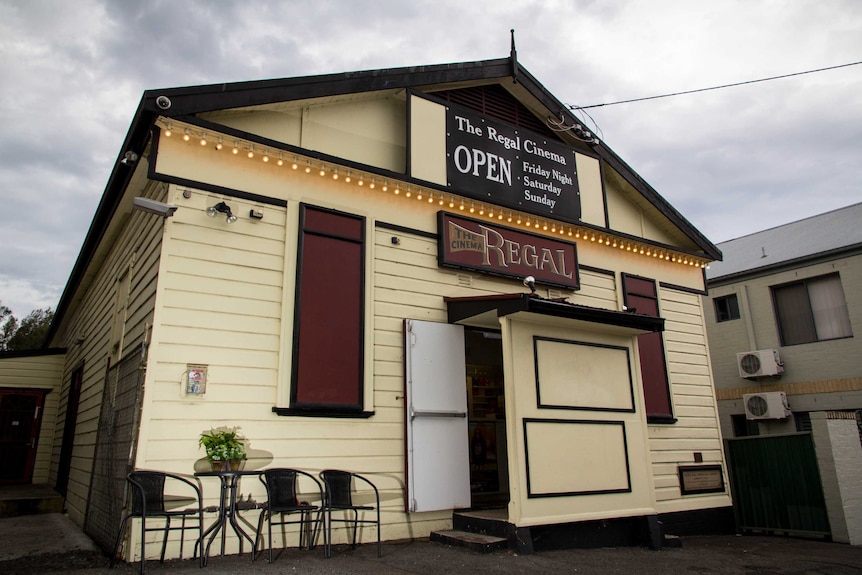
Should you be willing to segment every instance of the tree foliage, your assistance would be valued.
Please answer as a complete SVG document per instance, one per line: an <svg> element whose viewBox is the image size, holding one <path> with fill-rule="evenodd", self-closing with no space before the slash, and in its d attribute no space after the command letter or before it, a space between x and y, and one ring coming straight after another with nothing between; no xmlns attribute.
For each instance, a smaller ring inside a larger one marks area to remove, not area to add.
<svg viewBox="0 0 862 575"><path fill-rule="evenodd" d="M37 309L32 311L20 321L16 318L11 310L4 306L0 306L0 351L16 351L35 350L43 347L54 316L52 309Z"/></svg>

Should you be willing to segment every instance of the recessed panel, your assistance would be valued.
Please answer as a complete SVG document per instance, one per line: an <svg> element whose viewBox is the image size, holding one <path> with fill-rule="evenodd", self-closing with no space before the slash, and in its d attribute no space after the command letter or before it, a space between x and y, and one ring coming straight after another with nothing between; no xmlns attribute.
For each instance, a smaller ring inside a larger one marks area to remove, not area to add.
<svg viewBox="0 0 862 575"><path fill-rule="evenodd" d="M529 498L631 492L631 483L624 421L603 421L534 420L524 419L524 432L526 451L528 494Z"/></svg>
<svg viewBox="0 0 862 575"><path fill-rule="evenodd" d="M540 408L553 408L634 412L634 403L629 348L534 337L537 393L537 403Z"/></svg>

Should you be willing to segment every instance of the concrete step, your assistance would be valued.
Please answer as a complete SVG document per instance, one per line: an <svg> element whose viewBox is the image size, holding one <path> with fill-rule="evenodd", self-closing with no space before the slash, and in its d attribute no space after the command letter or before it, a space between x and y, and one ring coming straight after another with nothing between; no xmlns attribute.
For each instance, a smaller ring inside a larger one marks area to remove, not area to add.
<svg viewBox="0 0 862 575"><path fill-rule="evenodd" d="M0 486L0 517L10 517L46 513L62 513L64 505L64 500L62 496L48 486L38 485L13 485L11 486Z"/></svg>
<svg viewBox="0 0 862 575"><path fill-rule="evenodd" d="M430 540L454 546L464 547L476 552L485 553L490 553L508 548L508 541L504 538L488 535L457 530L433 531L430 536Z"/></svg>

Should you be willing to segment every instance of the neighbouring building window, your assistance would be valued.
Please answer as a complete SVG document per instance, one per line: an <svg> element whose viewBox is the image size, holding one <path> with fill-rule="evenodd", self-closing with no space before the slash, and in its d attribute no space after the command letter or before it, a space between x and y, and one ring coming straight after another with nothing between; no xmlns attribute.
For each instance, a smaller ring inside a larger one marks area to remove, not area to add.
<svg viewBox="0 0 862 575"><path fill-rule="evenodd" d="M809 432L812 430L810 414L809 412L794 412L793 414L796 430L798 432Z"/></svg>
<svg viewBox="0 0 862 575"><path fill-rule="evenodd" d="M731 415L734 437L742 437L755 436L759 435L759 430L757 422L747 419L746 414L734 414Z"/></svg>
<svg viewBox="0 0 862 575"><path fill-rule="evenodd" d="M732 294L714 298L715 313L717 322L721 322L738 319L740 318L740 314L738 300L736 294Z"/></svg>
<svg viewBox="0 0 862 575"><path fill-rule="evenodd" d="M364 335L365 218L303 204L300 210L291 395L291 409L327 412L361 412L363 407Z"/></svg>
<svg viewBox="0 0 862 575"><path fill-rule="evenodd" d="M835 274L805 280L798 282L772 287L773 298L779 333L783 345L792 345L848 337L852 337L852 332L845 298L839 275Z"/></svg>
<svg viewBox="0 0 862 575"><path fill-rule="evenodd" d="M659 331L638 336L638 344L647 420L652 423L669 423L674 421L662 334ZM624 303L627 308L632 309L637 313L660 318L656 285L654 280L623 274Z"/></svg>

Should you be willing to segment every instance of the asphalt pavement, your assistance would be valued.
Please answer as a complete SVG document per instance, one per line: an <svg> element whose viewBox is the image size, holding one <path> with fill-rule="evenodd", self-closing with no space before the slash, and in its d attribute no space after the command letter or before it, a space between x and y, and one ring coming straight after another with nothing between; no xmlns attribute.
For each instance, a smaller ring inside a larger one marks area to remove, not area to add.
<svg viewBox="0 0 862 575"><path fill-rule="evenodd" d="M292 548L278 552L272 565L260 554L253 563L248 553L242 556L211 557L202 571L196 560L147 562L146 573L156 575L186 572L206 575L239 574L394 574L450 575L454 573L485 574L662 574L829 575L862 574L862 547L812 540L775 536L721 535L682 537L682 547L653 551L643 547L630 547L544 551L529 555L518 555L508 551L482 554L425 540L384 542L382 559L377 557L375 544L356 547L335 546L332 559L324 559L322 547L307 552ZM108 560L71 520L59 513L0 519L0 575L30 575L61 572L76 575L119 575L140 573L140 564L119 563L114 569L108 569Z"/></svg>

